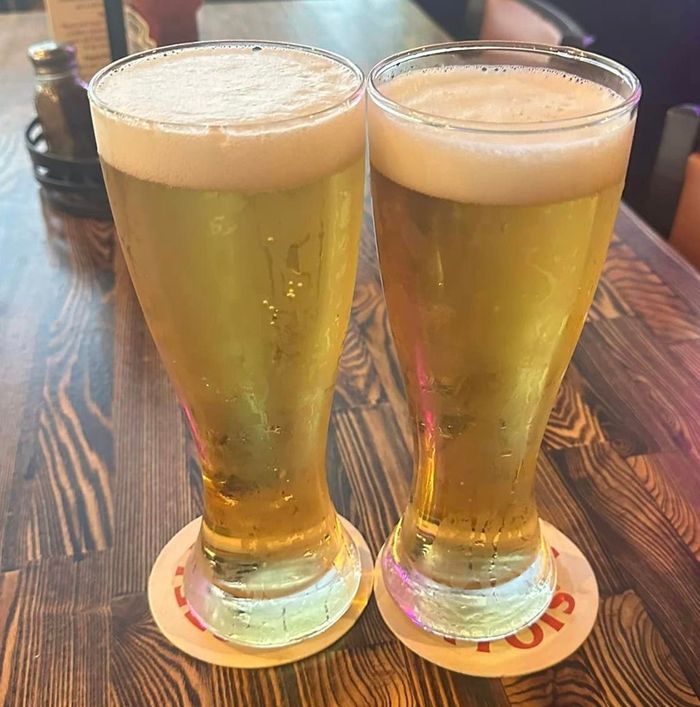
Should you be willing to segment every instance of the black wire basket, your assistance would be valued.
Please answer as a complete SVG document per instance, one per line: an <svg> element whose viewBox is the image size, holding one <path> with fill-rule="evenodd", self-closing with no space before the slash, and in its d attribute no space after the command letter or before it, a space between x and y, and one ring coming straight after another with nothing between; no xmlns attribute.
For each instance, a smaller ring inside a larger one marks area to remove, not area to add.
<svg viewBox="0 0 700 707"><path fill-rule="evenodd" d="M25 144L32 160L34 176L43 188L51 205L57 209L76 216L108 220L112 218L101 169L98 158L71 158L53 154L48 151L40 120L36 117L25 130Z"/></svg>

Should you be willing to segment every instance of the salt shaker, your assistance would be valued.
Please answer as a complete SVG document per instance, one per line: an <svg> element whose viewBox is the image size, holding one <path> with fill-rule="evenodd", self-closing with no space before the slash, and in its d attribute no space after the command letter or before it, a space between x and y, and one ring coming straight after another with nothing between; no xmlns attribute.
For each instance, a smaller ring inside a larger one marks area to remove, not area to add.
<svg viewBox="0 0 700 707"><path fill-rule="evenodd" d="M49 153L72 158L84 158L95 157L97 153L88 100L86 84L78 77L75 50L72 45L46 41L28 47L28 55L35 69L36 79L34 97L37 114L42 126Z"/></svg>

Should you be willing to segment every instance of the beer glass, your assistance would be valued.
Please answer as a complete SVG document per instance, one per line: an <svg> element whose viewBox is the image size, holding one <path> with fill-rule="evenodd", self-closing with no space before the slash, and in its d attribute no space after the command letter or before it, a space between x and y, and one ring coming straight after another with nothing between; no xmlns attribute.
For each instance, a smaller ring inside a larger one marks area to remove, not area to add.
<svg viewBox="0 0 700 707"><path fill-rule="evenodd" d="M323 631L346 612L359 586L360 571L358 551L339 521L327 486L325 460L328 425L337 367L351 306L363 205L365 133L364 77L355 64L318 49L277 43L204 42L155 50L120 60L100 72L89 85L98 146L113 214L129 272L158 351L180 398L199 453L203 477L203 520L199 538L185 569L184 590L191 609L213 633L230 641L257 647L286 645Z"/></svg>
<svg viewBox="0 0 700 707"><path fill-rule="evenodd" d="M540 528L534 494L537 455L551 407L582 328L603 265L624 182L640 90L637 79L623 65L579 50L532 45L468 42L422 48L393 56L374 67L369 80L368 121L374 218L386 302L409 405L414 441L414 472L409 504L381 554L383 581L396 603L412 621L431 632L456 639L489 640L511 634L536 620L548 606L557 580L552 557Z"/></svg>

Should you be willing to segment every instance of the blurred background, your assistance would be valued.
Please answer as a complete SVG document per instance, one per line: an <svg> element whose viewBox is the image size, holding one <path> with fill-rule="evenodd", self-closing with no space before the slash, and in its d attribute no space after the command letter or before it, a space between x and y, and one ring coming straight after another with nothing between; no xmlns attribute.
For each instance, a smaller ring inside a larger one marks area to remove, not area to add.
<svg viewBox="0 0 700 707"><path fill-rule="evenodd" d="M624 198L638 213L646 218L664 236L670 235L685 176L687 159L697 148L699 111L694 105L700 103L700 1L689 0L418 0L420 6L451 34L460 39L509 39L575 46L608 56L630 67L641 80L643 91Z"/></svg>
<svg viewBox="0 0 700 707"><path fill-rule="evenodd" d="M699 150L700 100L700 0L414 0L437 23L456 39L505 39L567 45L583 48L611 57L630 67L641 79L643 94L624 198L633 209L647 220L694 264L700 265L700 218L700 156L692 154ZM0 0L0 11L35 11L43 9L45 0ZM356 0L313 0L319 3L351 3ZM367 4L381 14L382 0ZM168 4L173 0L149 0L151 5ZM684 213L679 216L679 203Z"/></svg>

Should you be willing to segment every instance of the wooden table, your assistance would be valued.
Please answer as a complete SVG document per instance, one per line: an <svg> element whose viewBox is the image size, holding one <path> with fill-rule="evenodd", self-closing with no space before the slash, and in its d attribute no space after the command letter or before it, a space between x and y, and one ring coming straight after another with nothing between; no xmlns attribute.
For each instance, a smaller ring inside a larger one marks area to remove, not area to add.
<svg viewBox="0 0 700 707"><path fill-rule="evenodd" d="M43 15L0 15L0 571L0 694L8 705L44 706L297 705L698 705L700 689L700 521L700 278L642 222L623 206L597 299L552 415L541 457L538 492L541 512L586 551L602 590L599 616L591 637L572 657L552 669L526 677L501 680L473 679L439 669L408 652L385 628L373 601L352 631L325 653L283 668L248 672L212 667L184 656L162 637L150 617L144 590L152 562L166 541L201 510L200 478L178 407L146 329L110 224L65 217L43 206L24 153L21 131L31 115L32 76L24 48L46 34ZM368 215L352 317L337 392L329 452L330 483L339 510L361 529L376 553L405 504L411 466L406 412L383 303ZM382 55L445 37L414 5L398 0L299 0L204 7L202 36L276 38L313 43L349 55L366 69Z"/></svg>

